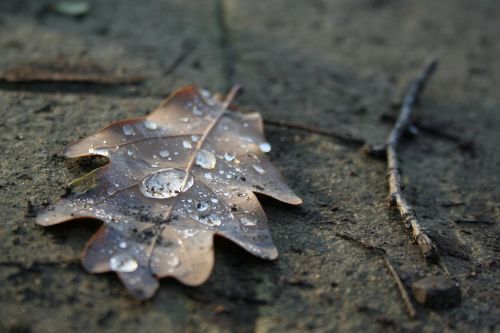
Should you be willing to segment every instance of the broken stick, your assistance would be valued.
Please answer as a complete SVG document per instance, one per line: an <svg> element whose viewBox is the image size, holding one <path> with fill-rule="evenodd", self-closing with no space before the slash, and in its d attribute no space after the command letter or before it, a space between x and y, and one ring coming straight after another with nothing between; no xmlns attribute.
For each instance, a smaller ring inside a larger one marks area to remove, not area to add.
<svg viewBox="0 0 500 333"><path fill-rule="evenodd" d="M379 255L384 259L384 263L388 269L396 285L405 304L408 314L412 319L416 317L417 313L414 307L403 283L399 275L391 263L386 253L385 249L378 247L360 240L358 240L348 235L337 233L335 235L341 238L355 243L363 247L368 250L373 251Z"/></svg>
<svg viewBox="0 0 500 333"><path fill-rule="evenodd" d="M414 107L417 103L426 83L437 67L437 61L433 60L427 65L419 76L410 84L404 97L399 116L384 145L380 147L366 147L365 151L369 154L378 156L385 155L387 162L388 171L389 193L388 198L392 206L397 206L403 221L412 231L413 236L417 242L424 256L427 260L434 261L438 260L436 247L423 228L419 223L411 206L403 195L401 181L401 176L397 151L398 144L403 134L410 130L411 126L411 114Z"/></svg>

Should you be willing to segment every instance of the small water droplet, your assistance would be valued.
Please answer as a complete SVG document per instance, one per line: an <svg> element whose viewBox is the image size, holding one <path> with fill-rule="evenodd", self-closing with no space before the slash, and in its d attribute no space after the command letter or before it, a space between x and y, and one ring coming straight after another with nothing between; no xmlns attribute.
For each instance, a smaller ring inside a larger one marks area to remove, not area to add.
<svg viewBox="0 0 500 333"><path fill-rule="evenodd" d="M146 120L144 121L144 125L147 129L151 130L155 130L159 127L158 126L154 121Z"/></svg>
<svg viewBox="0 0 500 333"><path fill-rule="evenodd" d="M192 134L191 139L193 142L197 142L199 138L199 136L197 135L193 135Z"/></svg>
<svg viewBox="0 0 500 333"><path fill-rule="evenodd" d="M161 150L159 153L160 156L166 158L164 157L168 157L170 154L168 150Z"/></svg>
<svg viewBox="0 0 500 333"><path fill-rule="evenodd" d="M219 201L219 199L218 199L214 197L209 200L213 203L218 203Z"/></svg>
<svg viewBox="0 0 500 333"><path fill-rule="evenodd" d="M138 267L138 263L137 262L131 255L127 254L119 254L114 256L110 259L109 263L111 270L119 272L131 272L135 271Z"/></svg>
<svg viewBox="0 0 500 333"><path fill-rule="evenodd" d="M246 197L247 195L247 193L243 192L238 192L237 195L239 197Z"/></svg>
<svg viewBox="0 0 500 333"><path fill-rule="evenodd" d="M208 90L204 89L200 89L200 94L205 98L210 98L211 96L210 92Z"/></svg>
<svg viewBox="0 0 500 333"><path fill-rule="evenodd" d="M221 218L216 214L210 214L208 218L209 221L207 222L211 225L217 226L221 225Z"/></svg>
<svg viewBox="0 0 500 333"><path fill-rule="evenodd" d="M252 166L254 169L255 170L260 174L264 174L266 171L259 165L252 165Z"/></svg>
<svg viewBox="0 0 500 333"><path fill-rule="evenodd" d="M257 222L256 220L248 218L244 216L240 218L241 223L246 226L255 226Z"/></svg>
<svg viewBox="0 0 500 333"><path fill-rule="evenodd" d="M204 176L206 179L210 180L214 179L212 177L212 174L210 173L205 173Z"/></svg>
<svg viewBox="0 0 500 333"><path fill-rule="evenodd" d="M123 241L122 240L119 244L119 247L123 249L127 247L127 242Z"/></svg>
<svg viewBox="0 0 500 333"><path fill-rule="evenodd" d="M167 260L167 264L172 267L178 267L180 263L180 261L178 257L174 255L171 255L173 256L168 259Z"/></svg>
<svg viewBox="0 0 500 333"><path fill-rule="evenodd" d="M124 134L128 136L134 134L134 130L132 126L128 124L127 124L122 127L122 129Z"/></svg>
<svg viewBox="0 0 500 333"><path fill-rule="evenodd" d="M127 149L127 154L130 156L134 155L134 154L133 150L129 149L128 151Z"/></svg>
<svg viewBox="0 0 500 333"><path fill-rule="evenodd" d="M182 143L183 147L186 149L191 149L192 147L191 143L188 141L184 140Z"/></svg>
<svg viewBox="0 0 500 333"><path fill-rule="evenodd" d="M216 158L214 154L206 150L202 149L196 155L195 164L203 168L208 169L212 169L215 167L216 163Z"/></svg>
<svg viewBox="0 0 500 333"><path fill-rule="evenodd" d="M218 173L222 175L223 174L226 172L223 170L219 170Z"/></svg>
<svg viewBox="0 0 500 333"><path fill-rule="evenodd" d="M267 153L271 151L271 145L269 143L265 142L259 144L259 148L262 152Z"/></svg>
<svg viewBox="0 0 500 333"><path fill-rule="evenodd" d="M183 189L182 187L186 173L183 171L170 168L168 169L160 170L150 175L141 182L140 189L141 193L147 197L161 199L173 197L177 196L181 191L184 192L190 188L194 183L193 177L189 175Z"/></svg>
<svg viewBox="0 0 500 333"><path fill-rule="evenodd" d="M235 155L234 154L230 152L226 152L224 155L224 159L227 161L233 161L235 159Z"/></svg>
<svg viewBox="0 0 500 333"><path fill-rule="evenodd" d="M210 206L209 205L207 202L200 202L195 206L197 206L197 210L201 212L203 212L209 209Z"/></svg>
<svg viewBox="0 0 500 333"><path fill-rule="evenodd" d="M185 117L181 118L180 117L180 121L186 123L189 121L189 118Z"/></svg>

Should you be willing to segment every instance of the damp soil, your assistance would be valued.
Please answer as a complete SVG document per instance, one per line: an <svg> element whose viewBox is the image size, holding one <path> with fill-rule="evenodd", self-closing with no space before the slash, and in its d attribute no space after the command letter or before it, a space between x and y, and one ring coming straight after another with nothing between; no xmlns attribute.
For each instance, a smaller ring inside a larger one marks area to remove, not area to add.
<svg viewBox="0 0 500 333"><path fill-rule="evenodd" d="M0 332L362 332L442 332L498 332L499 309L500 137L499 1L434 0L196 1L90 1L90 12L79 18L67 17L50 11L50 1L1 0L0 5L0 72L29 63L40 63L68 59L73 64L94 62L114 75L141 76L145 81L134 85L108 85L77 82L0 82L0 205ZM45 229L34 224L35 212L64 195L67 183L101 164L102 160L66 161L60 151L69 142L90 134L114 120L146 115L176 88L191 83L223 93L236 81L244 86L245 92L237 101L242 111L260 111L269 122L265 133L273 148L270 155L304 203L294 208L261 196L280 257L273 263L255 258L227 240L215 240L216 266L208 282L197 288L186 287L173 280L165 279L153 300L141 303L131 298L114 274L93 275L83 271L78 259L86 242L97 229L99 221L82 220ZM463 296L460 306L444 310L427 309L411 299L419 315L411 320L381 258L335 234L344 234L385 249L409 293L413 282L425 277L445 275L442 266L426 263L397 213L386 205L387 188L385 162L363 156L359 142L382 143L395 117L403 89L430 56L439 58L440 68L430 82L413 117L420 133L405 139L400 148L404 190L421 223L438 246L442 263L459 285ZM338 133L337 138L275 125L281 121Z"/></svg>

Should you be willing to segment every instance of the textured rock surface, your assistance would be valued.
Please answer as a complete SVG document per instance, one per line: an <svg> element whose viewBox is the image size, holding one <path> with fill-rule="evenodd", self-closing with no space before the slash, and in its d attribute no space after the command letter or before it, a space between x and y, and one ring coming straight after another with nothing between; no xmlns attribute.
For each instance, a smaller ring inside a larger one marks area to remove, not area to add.
<svg viewBox="0 0 500 333"><path fill-rule="evenodd" d="M499 169L500 85L498 1L434 0L236 1L91 1L91 12L81 20L60 16L42 10L49 1L0 1L0 71L27 61L46 61L62 56L73 59L90 58L113 72L144 75L145 83L131 87L97 87L90 85L0 83L0 167L0 332L106 331L113 332L247 332L468 331L492 331L499 322L498 256L500 209ZM334 139L268 125L265 132L273 147L270 156L305 203L294 209L269 199L262 200L280 257L275 263L259 260L227 241L217 240L215 270L209 281L199 288L187 288L172 280L163 280L157 297L142 305L129 297L114 274L92 275L84 272L78 261L85 242L100 224L89 220L45 229L35 226L33 211L63 194L66 183L89 170L92 165L63 160L61 148L76 138L89 135L113 120L146 114L174 89L190 82L223 92L232 82L241 82L247 91L238 102L244 109L261 111L265 119L290 121L348 134L376 143L383 141L391 126L380 117L396 115L393 104L429 54L439 57L442 65L424 95L422 107L414 111L417 122L440 131L425 131L400 147L406 194L422 223L439 244L444 264L462 287L462 305L439 314L418 305L419 320L409 320L396 288L381 260L361 248L334 235L344 233L385 248L409 291L414 280L444 273L439 266L427 266L396 213L385 206L386 190L385 163L365 157L358 148Z"/></svg>

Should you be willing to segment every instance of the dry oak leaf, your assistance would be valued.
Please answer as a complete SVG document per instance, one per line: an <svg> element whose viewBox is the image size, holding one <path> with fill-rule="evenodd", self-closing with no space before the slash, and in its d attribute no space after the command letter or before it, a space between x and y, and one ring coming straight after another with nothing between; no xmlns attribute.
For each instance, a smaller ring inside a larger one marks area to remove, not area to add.
<svg viewBox="0 0 500 333"><path fill-rule="evenodd" d="M82 264L87 271L95 273L115 271L131 294L136 298L145 299L152 297L159 286L158 278L172 276L187 285L196 286L207 280L212 270L214 261L213 244L214 234L226 237L256 256L266 259L276 259L278 254L272 240L265 214L254 193L261 193L290 204L299 205L301 201L286 184L282 176L265 154L270 148L263 135L263 122L259 113L244 114L228 110L234 91L223 103L205 91L189 86L177 91L147 117L120 121L112 124L93 135L69 145L64 151L65 156L71 158L93 155L106 156L110 162L70 184L71 193L36 216L38 225L48 226L75 219L98 219L105 222L88 243L82 257Z"/></svg>

